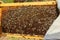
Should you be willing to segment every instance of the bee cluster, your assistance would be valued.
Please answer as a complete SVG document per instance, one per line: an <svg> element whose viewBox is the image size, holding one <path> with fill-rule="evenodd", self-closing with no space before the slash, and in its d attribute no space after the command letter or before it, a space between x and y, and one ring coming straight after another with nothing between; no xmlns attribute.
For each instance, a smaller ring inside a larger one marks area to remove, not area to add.
<svg viewBox="0 0 60 40"><path fill-rule="evenodd" d="M2 22L1 20L2 24L1 27L2 25L2 31L6 33L15 33L24 34L37 35L44 35L49 28L50 26L57 17L56 6L55 5L53 6L49 5L51 6L46 5L48 6L41 6L37 5L39 6L33 5L35 6L30 5L28 6L22 6L18 7L20 6L14 8L8 7L8 10L6 11L2 11Z"/></svg>

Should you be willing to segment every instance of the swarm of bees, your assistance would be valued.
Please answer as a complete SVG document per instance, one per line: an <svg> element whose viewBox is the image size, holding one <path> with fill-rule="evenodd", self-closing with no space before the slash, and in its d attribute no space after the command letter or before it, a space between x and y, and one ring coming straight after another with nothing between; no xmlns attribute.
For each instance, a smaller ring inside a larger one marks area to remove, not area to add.
<svg viewBox="0 0 60 40"><path fill-rule="evenodd" d="M3 32L8 33L15 33L24 34L37 35L45 35L46 31L48 30L50 26L57 17L56 6L55 5L53 6L39 6L33 5L35 6L30 5L28 6L23 6L19 7L19 6L14 8L8 7L8 10L6 11L2 11L2 28Z"/></svg>

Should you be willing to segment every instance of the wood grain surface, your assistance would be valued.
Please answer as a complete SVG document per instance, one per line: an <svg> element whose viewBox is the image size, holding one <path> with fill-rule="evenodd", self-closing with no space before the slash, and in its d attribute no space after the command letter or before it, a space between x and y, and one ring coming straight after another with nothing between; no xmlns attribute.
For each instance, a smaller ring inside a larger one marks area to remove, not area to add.
<svg viewBox="0 0 60 40"><path fill-rule="evenodd" d="M2 11L0 7L0 35L2 32L1 21L1 15Z"/></svg>
<svg viewBox="0 0 60 40"><path fill-rule="evenodd" d="M44 2L30 2L18 3L4 3L0 4L0 6L22 6L25 5L23 6L35 5L56 5L56 1L44 1L46 2L42 1Z"/></svg>

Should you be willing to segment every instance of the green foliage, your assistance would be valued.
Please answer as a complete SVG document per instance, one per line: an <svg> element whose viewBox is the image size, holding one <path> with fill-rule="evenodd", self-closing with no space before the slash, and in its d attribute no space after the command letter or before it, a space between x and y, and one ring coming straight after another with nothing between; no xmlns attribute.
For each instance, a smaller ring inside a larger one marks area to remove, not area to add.
<svg viewBox="0 0 60 40"><path fill-rule="evenodd" d="M13 0L2 0L3 2L8 3L13 3L15 1Z"/></svg>
<svg viewBox="0 0 60 40"><path fill-rule="evenodd" d="M9 37L8 40L19 40L19 38L13 37Z"/></svg>

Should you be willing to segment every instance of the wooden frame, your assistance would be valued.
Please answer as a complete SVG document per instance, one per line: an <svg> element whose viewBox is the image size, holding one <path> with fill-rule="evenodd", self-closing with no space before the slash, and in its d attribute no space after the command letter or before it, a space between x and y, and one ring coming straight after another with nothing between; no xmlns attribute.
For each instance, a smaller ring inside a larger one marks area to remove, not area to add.
<svg viewBox="0 0 60 40"><path fill-rule="evenodd" d="M3 3L3 4L0 4L0 6L1 8L0 8L0 19L1 19L1 14L3 13L1 11L2 11L2 7L4 7L5 6L6 7L6 6L23 6L24 5L24 6L28 6L28 5L56 5L56 1L46 1L46 2L26 2L26 3L24 2L24 3ZM5 35L7 35L9 37L13 36L13 37L22 37L23 38L22 36L24 36L25 38L36 38L36 39L40 39L40 38L43 39L43 36L39 35L39 36L30 36L30 35L28 35L26 36L26 35L19 35L19 34L15 34L15 35L14 34L10 34L10 33L5 33ZM1 28L0 28L2 30ZM1 21L1 20L0 20ZM0 26L1 27L1 26ZM1 31L2 32L2 31Z"/></svg>
<svg viewBox="0 0 60 40"><path fill-rule="evenodd" d="M0 7L0 9L0 21L1 21L1 15L2 11ZM1 22L0 22L0 26L1 26Z"/></svg>
<svg viewBox="0 0 60 40"><path fill-rule="evenodd" d="M23 6L34 5L55 5L56 3L56 1L49 1L43 2L45 1L41 2L30 2L18 3L4 3L0 4L0 6L22 6L25 5Z"/></svg>

